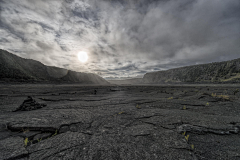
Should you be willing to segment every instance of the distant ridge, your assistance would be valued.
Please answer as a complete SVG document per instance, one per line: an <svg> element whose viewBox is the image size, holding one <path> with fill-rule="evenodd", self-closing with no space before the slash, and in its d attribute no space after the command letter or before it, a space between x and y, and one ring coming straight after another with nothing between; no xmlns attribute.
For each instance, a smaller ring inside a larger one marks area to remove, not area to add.
<svg viewBox="0 0 240 160"><path fill-rule="evenodd" d="M240 58L238 59L228 61L205 64L196 65L184 67L171 69L164 71L162 71L147 73L144 76L142 82L146 84L147 83L151 84L166 83L239 83L240 81Z"/></svg>
<svg viewBox="0 0 240 160"><path fill-rule="evenodd" d="M55 82L66 83L64 82L71 83L92 84L110 84L106 80L101 77L97 75L92 73L88 73L76 72L61 68L49 66L46 66L40 62L34 60L21 58L7 51L0 49L0 81L5 82Z"/></svg>

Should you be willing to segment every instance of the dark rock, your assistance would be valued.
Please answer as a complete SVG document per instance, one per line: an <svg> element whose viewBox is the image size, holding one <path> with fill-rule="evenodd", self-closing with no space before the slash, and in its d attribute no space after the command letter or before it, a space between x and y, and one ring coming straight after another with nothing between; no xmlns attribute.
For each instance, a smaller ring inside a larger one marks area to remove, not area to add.
<svg viewBox="0 0 240 160"><path fill-rule="evenodd" d="M37 102L30 96L27 96L29 97L25 100L24 101L14 112L19 111L29 111L39 109L46 106L46 104L41 104Z"/></svg>
<svg viewBox="0 0 240 160"><path fill-rule="evenodd" d="M69 128L71 132L76 132L77 130L77 125L73 124L72 125L71 124Z"/></svg>
<svg viewBox="0 0 240 160"><path fill-rule="evenodd" d="M0 124L0 132L3 131L5 131L7 129L7 125L5 124Z"/></svg>
<svg viewBox="0 0 240 160"><path fill-rule="evenodd" d="M12 135L12 133L7 131L1 131L0 134L0 140L11 137Z"/></svg>
<svg viewBox="0 0 240 160"><path fill-rule="evenodd" d="M153 126L148 124L143 124L145 125L139 125L127 128L124 132L124 134L128 135L137 136L143 136L150 135L151 131L152 129L153 131Z"/></svg>
<svg viewBox="0 0 240 160"><path fill-rule="evenodd" d="M64 133L68 131L69 131L69 127L67 126L62 126L59 131L59 133Z"/></svg>
<svg viewBox="0 0 240 160"><path fill-rule="evenodd" d="M84 134L75 132L67 132L52 137L47 140L48 141L45 140L35 144L29 147L28 150L30 154L29 159L39 159L40 156L42 160L43 159L55 159L56 157L60 157L64 159L78 159L81 155L81 153L79 152L79 154L72 154L72 150L76 149L80 150L79 151L82 151L81 144L82 146L85 142L86 143L87 138Z"/></svg>
<svg viewBox="0 0 240 160"><path fill-rule="evenodd" d="M29 104L27 102L31 103L33 100L34 99L30 96L29 95L25 101L24 99L24 103Z"/></svg>
<svg viewBox="0 0 240 160"><path fill-rule="evenodd" d="M54 98L51 93L60 93L58 92L71 93L78 90L78 94L67 94L58 95L57 101L50 101L51 105L44 109L27 112L10 112L6 109L13 105L0 105L0 125L0 159L72 159L93 160L114 159L133 160L144 159L159 160L163 159L176 160L183 159L187 160L206 159L212 160L217 159L238 159L240 151L240 138L239 140L240 118L239 97L232 92L237 86L223 85L209 86L210 91L207 91L207 87L198 87L199 92L195 92L195 87L187 85L175 86L128 86L126 90L125 86L114 87L96 86L57 85L53 88L49 87L51 85L37 85L28 90L27 86L3 86L12 90L16 89L16 93L3 100L2 104L14 101L16 104L22 101L22 97L16 96L20 94L25 95L31 93L32 96L47 90L51 91L43 98L50 99ZM219 95L224 94L234 98L230 101L214 101L215 97L211 95L213 91ZM24 140L27 136L30 143L24 148ZM101 91L101 95L93 96L93 90ZM11 150L2 148L11 148L12 143L17 146ZM110 91L110 88L118 88L118 91L114 92ZM27 148L27 155L21 150ZM142 108L137 110L137 104ZM70 101L67 99L75 99L75 101ZM33 104L32 100L27 103ZM40 104L35 101L34 105ZM187 109L178 110L183 107ZM25 107L24 103L20 106ZM169 95L174 92L173 96ZM209 102L209 106L205 104Z"/></svg>
<svg viewBox="0 0 240 160"><path fill-rule="evenodd" d="M51 133L43 133L39 134L38 133L35 137L34 135L33 141L38 141L43 140L51 136L53 134Z"/></svg>
<svg viewBox="0 0 240 160"><path fill-rule="evenodd" d="M31 131L28 130L24 131L15 135L25 138L32 138L36 135L42 132L36 131Z"/></svg>
<svg viewBox="0 0 240 160"><path fill-rule="evenodd" d="M10 159L16 159L24 157L28 155L28 152L24 146L24 139L19 137L12 137L8 138L5 139L1 140L0 141L0 158L1 160Z"/></svg>

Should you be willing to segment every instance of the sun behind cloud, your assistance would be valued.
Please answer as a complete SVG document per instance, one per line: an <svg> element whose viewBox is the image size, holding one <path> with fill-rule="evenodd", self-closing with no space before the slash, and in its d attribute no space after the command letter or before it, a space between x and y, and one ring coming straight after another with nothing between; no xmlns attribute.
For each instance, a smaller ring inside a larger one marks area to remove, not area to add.
<svg viewBox="0 0 240 160"><path fill-rule="evenodd" d="M83 63L87 62L88 58L88 56L87 52L81 51L79 52L78 53L78 57L79 61Z"/></svg>

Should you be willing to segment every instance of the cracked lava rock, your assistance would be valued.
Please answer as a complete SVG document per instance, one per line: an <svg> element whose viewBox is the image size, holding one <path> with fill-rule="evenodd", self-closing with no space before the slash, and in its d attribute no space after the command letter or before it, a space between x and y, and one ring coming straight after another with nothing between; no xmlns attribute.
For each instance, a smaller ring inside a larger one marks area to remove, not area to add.
<svg viewBox="0 0 240 160"><path fill-rule="evenodd" d="M37 102L30 96L27 96L29 97L25 100L24 101L14 112L19 111L29 111L38 109L42 108L46 106L46 104L41 104Z"/></svg>
<svg viewBox="0 0 240 160"><path fill-rule="evenodd" d="M210 85L158 85L152 86L148 85L142 86L98 86L43 84L27 84L22 85L0 85L0 136L0 160L54 160L52 159L73 160L240 160L240 92L234 93L236 89L240 89L240 85ZM32 95L41 102L44 101L48 107L39 108L43 106L30 97L26 99L26 95ZM18 110L30 110L27 112L12 112L16 105L23 103ZM93 90L97 90L97 95L93 94Z"/></svg>

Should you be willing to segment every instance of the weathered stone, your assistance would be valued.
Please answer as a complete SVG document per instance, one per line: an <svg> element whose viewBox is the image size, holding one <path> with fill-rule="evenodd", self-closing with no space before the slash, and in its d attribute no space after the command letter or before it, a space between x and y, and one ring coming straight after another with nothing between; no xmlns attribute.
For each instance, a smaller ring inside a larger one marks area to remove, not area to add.
<svg viewBox="0 0 240 160"><path fill-rule="evenodd" d="M37 140L38 141L43 140L51 136L53 134L51 133L40 133L42 134L38 134L34 136L33 140Z"/></svg>
<svg viewBox="0 0 240 160"><path fill-rule="evenodd" d="M68 126L62 126L59 131L59 133L64 133L70 130Z"/></svg>
<svg viewBox="0 0 240 160"><path fill-rule="evenodd" d="M71 124L69 128L71 132L76 132L77 130L77 125L75 124Z"/></svg>
<svg viewBox="0 0 240 160"><path fill-rule="evenodd" d="M64 159L67 157L73 159L77 158L78 156L77 154L75 155L70 154L71 153L71 149L79 146L81 149L81 147L87 140L87 136L83 135L85 134L74 132L68 132L57 135L56 135L46 140L41 141L28 147L27 149L30 155L29 158L32 159L39 159L40 156L42 160L43 159L53 159L59 156L58 155L58 154L67 150L69 150L68 154L70 155L62 155L61 159L62 158Z"/></svg>
<svg viewBox="0 0 240 160"><path fill-rule="evenodd" d="M137 136L146 136L151 134L151 130L153 130L153 126L152 125L144 124L145 125L140 125L129 127L124 131L124 134L128 135Z"/></svg>
<svg viewBox="0 0 240 160"><path fill-rule="evenodd" d="M25 100L24 101L15 111L26 111L35 110L46 106L46 104L42 104L38 103L30 96L27 96L29 97Z"/></svg>
<svg viewBox="0 0 240 160"><path fill-rule="evenodd" d="M19 137L12 137L8 138L5 139L1 140L0 141L0 159L4 160L7 159L15 159L24 157L28 155L28 152L24 146L24 139Z"/></svg>
<svg viewBox="0 0 240 160"><path fill-rule="evenodd" d="M36 135L42 132L37 131L33 131L25 130L27 131L22 131L22 132L15 134L18 136L25 138L32 138Z"/></svg>

